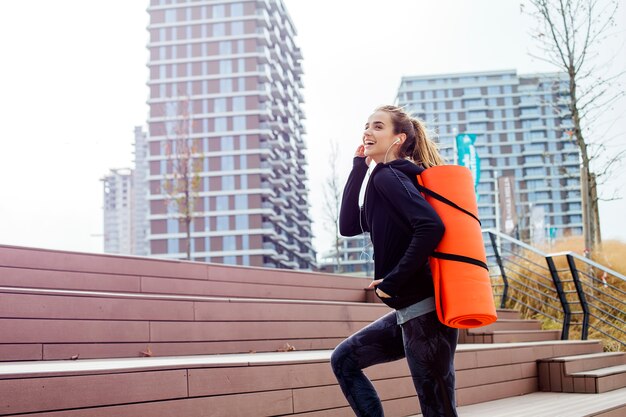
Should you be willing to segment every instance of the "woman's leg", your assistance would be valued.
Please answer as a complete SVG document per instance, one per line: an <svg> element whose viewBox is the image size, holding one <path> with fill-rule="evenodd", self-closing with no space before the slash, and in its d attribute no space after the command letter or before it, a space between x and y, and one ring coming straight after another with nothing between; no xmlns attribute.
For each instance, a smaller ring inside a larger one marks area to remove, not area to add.
<svg viewBox="0 0 626 417"><path fill-rule="evenodd" d="M453 417L457 416L455 405L455 384L454 357L458 336L458 330L444 325L438 320L436 312L432 312L416 318L401 325L404 339L404 345L408 363L420 403L422 413L424 417L433 417L438 416Z"/></svg>
<svg viewBox="0 0 626 417"><path fill-rule="evenodd" d="M377 417L384 416L380 400L371 382L361 370L372 365L404 358L404 352L401 328L397 325L395 312L391 312L351 336L338 345L331 357L331 364L340 386L347 400L358 417Z"/></svg>

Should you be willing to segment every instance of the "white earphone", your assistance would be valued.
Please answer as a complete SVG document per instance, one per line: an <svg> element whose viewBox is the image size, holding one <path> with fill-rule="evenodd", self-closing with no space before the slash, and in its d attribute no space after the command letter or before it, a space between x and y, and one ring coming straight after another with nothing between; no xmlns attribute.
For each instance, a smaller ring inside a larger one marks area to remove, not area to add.
<svg viewBox="0 0 626 417"><path fill-rule="evenodd" d="M398 136L398 139L397 137L393 144L400 143L401 141L401 140Z"/></svg>

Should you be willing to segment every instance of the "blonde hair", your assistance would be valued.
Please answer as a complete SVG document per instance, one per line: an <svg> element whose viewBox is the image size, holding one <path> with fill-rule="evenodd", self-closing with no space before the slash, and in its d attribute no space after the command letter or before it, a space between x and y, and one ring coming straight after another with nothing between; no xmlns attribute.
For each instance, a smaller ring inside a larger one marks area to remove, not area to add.
<svg viewBox="0 0 626 417"><path fill-rule="evenodd" d="M402 144L398 151L398 157L410 159L416 164L426 168L446 164L440 154L437 145L430 137L424 124L421 120L412 117L401 107L389 105L377 107L376 111L382 111L386 112L390 115L394 128L394 134L405 133L406 139Z"/></svg>

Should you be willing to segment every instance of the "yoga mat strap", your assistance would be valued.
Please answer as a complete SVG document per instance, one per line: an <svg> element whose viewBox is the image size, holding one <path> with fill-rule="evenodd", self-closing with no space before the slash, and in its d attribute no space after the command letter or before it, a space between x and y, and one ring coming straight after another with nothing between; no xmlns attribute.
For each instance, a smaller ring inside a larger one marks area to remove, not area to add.
<svg viewBox="0 0 626 417"><path fill-rule="evenodd" d="M433 257L445 260L449 260L467 263L482 267L488 271L488 267L487 264L479 260L461 255L451 254L436 251L432 253Z"/></svg>
<svg viewBox="0 0 626 417"><path fill-rule="evenodd" d="M461 207L452 201L437 193L427 188L420 184L418 184L417 187L419 191L425 193L438 200L444 203L461 211L475 219L478 223L482 225L478 217L469 211Z"/></svg>

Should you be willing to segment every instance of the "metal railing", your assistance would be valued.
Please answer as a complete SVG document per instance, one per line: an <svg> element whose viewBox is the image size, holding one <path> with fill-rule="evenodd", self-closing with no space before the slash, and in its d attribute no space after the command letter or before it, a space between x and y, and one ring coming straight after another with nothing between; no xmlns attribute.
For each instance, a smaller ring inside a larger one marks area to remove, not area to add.
<svg viewBox="0 0 626 417"><path fill-rule="evenodd" d="M604 340L609 350L626 350L626 277L589 259L572 252L546 253L507 235L491 230L484 230L483 233L489 236L485 240L494 294L499 301L500 308L511 308L520 310L523 316L542 319L545 328L561 328L561 340L577 338L585 340L590 336Z"/></svg>

